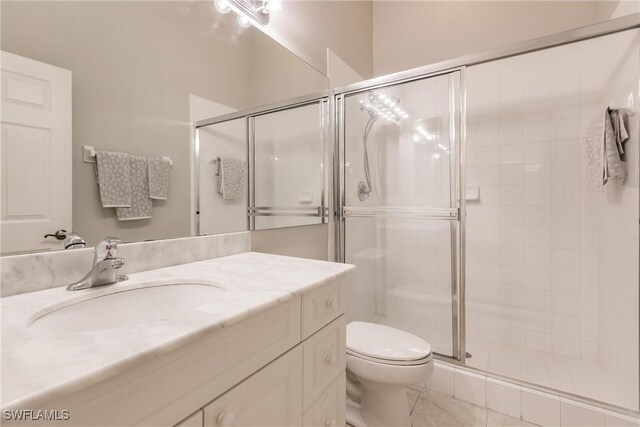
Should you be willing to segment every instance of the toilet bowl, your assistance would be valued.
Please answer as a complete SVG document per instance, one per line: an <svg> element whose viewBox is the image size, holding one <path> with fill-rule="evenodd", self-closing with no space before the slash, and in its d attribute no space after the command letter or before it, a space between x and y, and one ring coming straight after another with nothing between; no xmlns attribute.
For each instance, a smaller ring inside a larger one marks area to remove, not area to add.
<svg viewBox="0 0 640 427"><path fill-rule="evenodd" d="M348 381L347 392L347 423L355 427L386 426L411 426L410 410L406 392L406 386L424 381L430 377L433 367L431 348L429 344L417 336L401 330L378 324L363 322L352 322L347 325L347 377Z"/></svg>

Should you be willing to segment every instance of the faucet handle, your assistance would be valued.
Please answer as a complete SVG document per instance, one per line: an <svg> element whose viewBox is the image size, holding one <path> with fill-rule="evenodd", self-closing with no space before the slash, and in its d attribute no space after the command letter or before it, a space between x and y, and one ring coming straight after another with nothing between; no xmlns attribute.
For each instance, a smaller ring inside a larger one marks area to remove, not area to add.
<svg viewBox="0 0 640 427"><path fill-rule="evenodd" d="M102 241L95 246L95 255L96 259L105 259L114 258L117 254L117 250L118 244L122 242L122 240L116 237L105 237Z"/></svg>

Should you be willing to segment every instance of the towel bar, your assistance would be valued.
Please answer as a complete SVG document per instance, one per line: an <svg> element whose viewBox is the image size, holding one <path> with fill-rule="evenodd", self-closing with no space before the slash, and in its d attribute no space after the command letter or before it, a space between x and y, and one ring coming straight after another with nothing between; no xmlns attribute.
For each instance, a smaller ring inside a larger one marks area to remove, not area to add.
<svg viewBox="0 0 640 427"><path fill-rule="evenodd" d="M218 163L220 159L220 157L217 157L217 158L210 160L209 163L211 165L216 165L216 163ZM217 172L213 174L216 176L220 176L218 171Z"/></svg>
<svg viewBox="0 0 640 427"><path fill-rule="evenodd" d="M88 163L94 163L94 159L96 156L96 152L93 146L88 146L86 145L82 147L83 151L83 162ZM163 156L162 159L169 162L170 165L173 166L173 162L170 157L166 156Z"/></svg>

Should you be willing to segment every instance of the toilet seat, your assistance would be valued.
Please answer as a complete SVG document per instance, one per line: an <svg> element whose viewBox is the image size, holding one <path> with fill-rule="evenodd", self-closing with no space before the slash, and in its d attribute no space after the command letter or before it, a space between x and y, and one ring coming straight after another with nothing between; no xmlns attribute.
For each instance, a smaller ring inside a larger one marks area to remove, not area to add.
<svg viewBox="0 0 640 427"><path fill-rule="evenodd" d="M427 342L412 334L398 329L383 325L365 322L352 322L347 325L347 353L363 359L382 364L402 366L410 366L428 363L431 359L431 347Z"/></svg>
<svg viewBox="0 0 640 427"><path fill-rule="evenodd" d="M381 364L392 366L414 366L429 363L432 359L431 353L427 356L421 359L415 360L400 361L394 360L384 359L372 357L365 355L351 349L347 349L347 354L364 360L376 363Z"/></svg>

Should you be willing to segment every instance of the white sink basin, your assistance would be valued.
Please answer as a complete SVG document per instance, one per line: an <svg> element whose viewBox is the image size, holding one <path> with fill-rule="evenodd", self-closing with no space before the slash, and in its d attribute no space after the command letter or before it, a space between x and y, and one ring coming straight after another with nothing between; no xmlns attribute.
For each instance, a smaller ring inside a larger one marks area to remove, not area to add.
<svg viewBox="0 0 640 427"><path fill-rule="evenodd" d="M173 315L186 312L208 303L215 301L216 295L225 290L212 284L190 283L148 284L141 287L123 288L78 300L46 309L33 316L28 323L31 330L40 333L52 333L56 334L92 331L116 328L164 320L169 318Z"/></svg>

